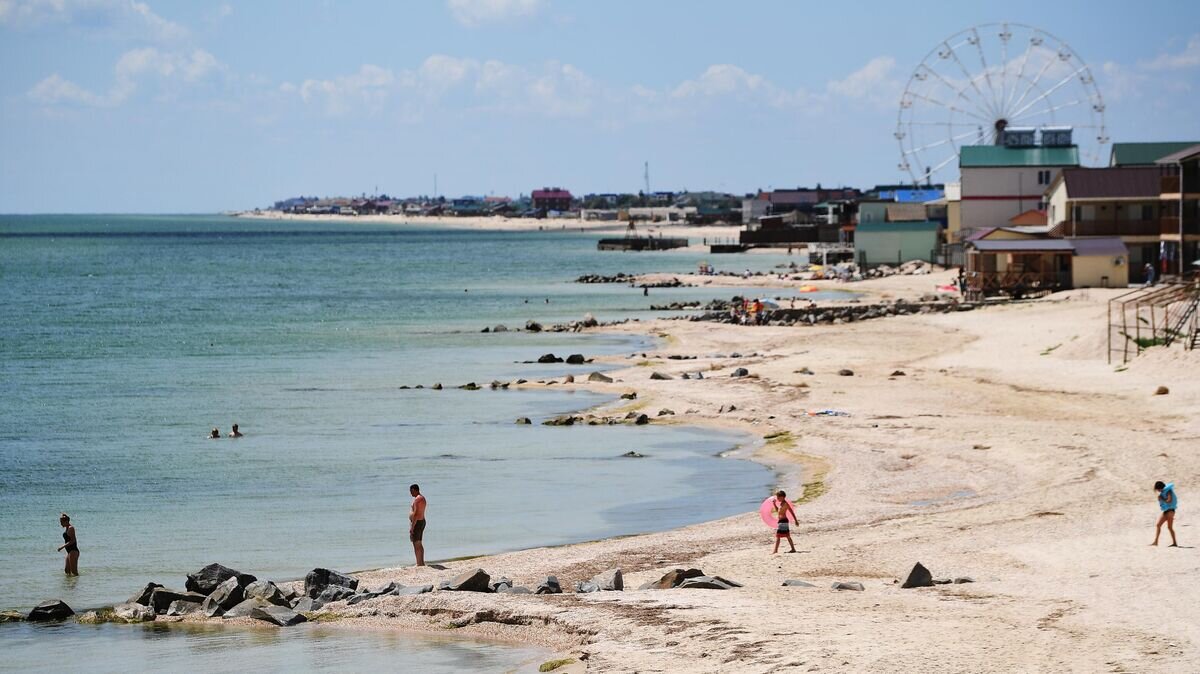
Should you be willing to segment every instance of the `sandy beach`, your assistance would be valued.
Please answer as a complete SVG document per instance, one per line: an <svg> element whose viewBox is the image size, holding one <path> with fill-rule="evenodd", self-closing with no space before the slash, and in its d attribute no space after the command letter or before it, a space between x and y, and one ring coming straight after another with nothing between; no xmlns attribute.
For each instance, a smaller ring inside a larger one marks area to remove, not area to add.
<svg viewBox="0 0 1200 674"><path fill-rule="evenodd" d="M680 321L622 325L608 330L648 332L661 338L661 350L642 359L617 358L613 384L566 384L615 393L637 391L637 401L601 412L643 410L657 422L739 429L769 439L740 451L778 470L780 486L798 501L797 554L770 555L773 536L755 512L661 533L447 562L448 570L397 568L358 574L363 583L433 584L475 567L532 587L549 573L558 576L567 594L542 596L440 592L324 607L324 617L351 625L437 631L539 644L576 661L563 671L977 671L1186 671L1200 667L1200 608L1192 580L1200 565L1186 503L1176 523L1181 548L1149 547L1158 510L1151 486L1158 478L1185 486L1197 482L1200 463L1192 449L1200 435L1200 352L1156 349L1123 366L1106 364L1106 299L1120 291L1079 290L1029 302L944 314L912 315L820 327L749 327ZM674 568L698 568L745 585L733 590L633 590ZM947 278L914 275L853 284L870 296L912 296ZM613 567L624 570L626 591L576 594L569 587ZM917 561L939 578L969 578L975 582L904 590L898 586ZM429 526L453 514L432 499ZM836 581L860 581L862 592L830 589ZM814 587L783 587L787 579L805 580ZM747 367L751 377L730 378L736 367ZM570 517L570 494L561 494L563 512ZM810 416L827 408L849 416ZM676 377L652 381L652 371ZM705 379L678 378L701 370Z"/></svg>

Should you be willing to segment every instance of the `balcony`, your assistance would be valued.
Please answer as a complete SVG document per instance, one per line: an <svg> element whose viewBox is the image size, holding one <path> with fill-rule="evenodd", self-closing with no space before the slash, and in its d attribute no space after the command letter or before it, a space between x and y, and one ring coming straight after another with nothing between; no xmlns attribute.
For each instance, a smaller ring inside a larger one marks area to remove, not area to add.
<svg viewBox="0 0 1200 674"><path fill-rule="evenodd" d="M1181 179L1179 175L1165 175L1161 177L1161 185L1160 192L1163 194L1176 194L1180 193L1181 185Z"/></svg>
<svg viewBox="0 0 1200 674"><path fill-rule="evenodd" d="M1153 220L1124 220L1120 221L1104 220L1079 220L1072 222L1068 221L1061 223L1055 227L1055 234L1061 236L1158 236L1164 233L1178 233L1178 218L1163 218Z"/></svg>

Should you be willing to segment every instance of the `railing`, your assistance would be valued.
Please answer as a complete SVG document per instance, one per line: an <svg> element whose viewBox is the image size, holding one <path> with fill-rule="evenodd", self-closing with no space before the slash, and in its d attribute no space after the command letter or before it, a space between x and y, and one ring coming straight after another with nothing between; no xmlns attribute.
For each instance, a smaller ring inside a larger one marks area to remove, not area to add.
<svg viewBox="0 0 1200 674"><path fill-rule="evenodd" d="M1080 220L1064 222L1059 230L1066 236L1158 236L1163 233L1177 233L1178 229L1178 223L1168 232L1164 220L1125 220L1121 221L1101 220Z"/></svg>
<svg viewBox="0 0 1200 674"><path fill-rule="evenodd" d="M1159 286L1134 290L1111 299L1108 306L1108 358L1111 363L1115 354L1119 354L1123 364L1152 346L1170 346L1175 340L1182 340L1186 348L1195 348L1197 344L1197 304L1200 299L1200 281L1188 283L1167 283Z"/></svg>
<svg viewBox="0 0 1200 674"><path fill-rule="evenodd" d="M987 272L974 271L966 274L969 295L976 298L1002 294L1018 297L1038 292L1053 291L1070 287L1071 277L1070 272L1045 272L1023 271Z"/></svg>

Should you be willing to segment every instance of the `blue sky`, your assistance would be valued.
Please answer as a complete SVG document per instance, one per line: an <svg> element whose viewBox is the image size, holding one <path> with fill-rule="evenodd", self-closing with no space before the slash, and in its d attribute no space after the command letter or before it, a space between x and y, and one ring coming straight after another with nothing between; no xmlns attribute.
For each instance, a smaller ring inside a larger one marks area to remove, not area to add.
<svg viewBox="0 0 1200 674"><path fill-rule="evenodd" d="M542 185L562 185L576 193L639 190L643 161L650 161L651 189L714 189L734 192L818 183L865 186L898 180L897 103L914 69L942 39L971 25L1002 21L1032 24L1064 39L1089 66L1105 102L1108 133L1113 140L1200 139L1200 2L1004 2L976 9L960 2L569 2L565 0L431 0L403 3L267 1L0 0L0 212L204 212L256 206L296 194L431 193L435 172L442 195L524 193Z"/></svg>

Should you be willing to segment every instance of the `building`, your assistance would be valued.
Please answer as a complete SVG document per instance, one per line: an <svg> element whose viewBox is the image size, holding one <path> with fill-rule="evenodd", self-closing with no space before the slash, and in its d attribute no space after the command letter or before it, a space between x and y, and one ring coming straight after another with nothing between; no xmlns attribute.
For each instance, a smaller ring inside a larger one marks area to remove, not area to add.
<svg viewBox="0 0 1200 674"><path fill-rule="evenodd" d="M1195 264L1200 261L1200 143L1161 158L1156 163L1165 171L1161 181L1160 201L1164 215L1161 222L1162 248L1160 269L1182 275L1189 269L1196 270Z"/></svg>
<svg viewBox="0 0 1200 674"><path fill-rule="evenodd" d="M760 195L753 198L747 198L742 200L742 225L748 225L755 222L760 218L770 213L771 204L769 200L762 198Z"/></svg>
<svg viewBox="0 0 1200 674"><path fill-rule="evenodd" d="M534 209L548 211L570 211L573 197L569 191L565 189L555 187L553 188L543 188L538 190L534 190L531 194L532 205Z"/></svg>
<svg viewBox="0 0 1200 674"><path fill-rule="evenodd" d="M1080 166L1078 148L1073 145L1058 145L1034 144L1034 130L1009 128L1002 137L1005 144L967 146L961 147L959 159L961 179L959 217L960 221L959 238L965 238L974 230L1006 225L1011 218L1028 210L1044 208L1044 193L1063 169ZM1052 142L1062 143L1062 133L1044 134Z"/></svg>
<svg viewBox="0 0 1200 674"><path fill-rule="evenodd" d="M1128 264L1126 245L1117 237L1077 238L1055 238L1042 234L1016 231L1012 228L997 228L990 231L982 232L964 243L966 255L965 271L968 298L975 299L996 295L1021 296L1037 292L1052 292L1072 288L1125 286Z"/></svg>
<svg viewBox="0 0 1200 674"><path fill-rule="evenodd" d="M895 265L914 260L934 261L939 246L941 233L941 224L933 221L866 222L860 220L854 232L855 253L861 269L865 269L883 264Z"/></svg>
<svg viewBox="0 0 1200 674"><path fill-rule="evenodd" d="M1110 166L1154 166L1159 159L1196 145L1200 145L1200 141L1171 141L1167 142L1133 142L1113 143L1110 155Z"/></svg>

